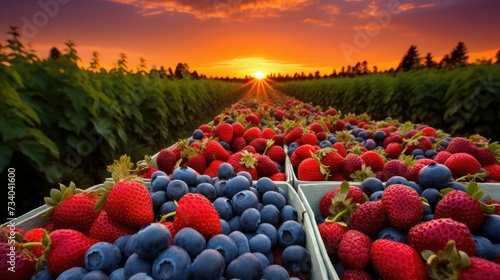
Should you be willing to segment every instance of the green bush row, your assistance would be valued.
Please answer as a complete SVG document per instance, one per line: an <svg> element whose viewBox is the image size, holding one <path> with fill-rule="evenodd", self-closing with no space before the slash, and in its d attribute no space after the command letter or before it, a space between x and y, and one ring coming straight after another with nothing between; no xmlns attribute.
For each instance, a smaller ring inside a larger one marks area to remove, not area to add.
<svg viewBox="0 0 500 280"><path fill-rule="evenodd" d="M48 188L57 186L58 182L74 181L82 188L99 183L108 175L105 167L126 152L135 161L140 160L146 154L152 154L188 136L202 123L208 122L224 108L240 99L244 92L236 90L240 84L211 80L169 80L154 74L132 73L121 67L109 71L93 72L78 67L76 52L70 45L67 52L56 59L41 60L32 53L16 50L12 47L2 49L0 44L0 133L2 140L0 144L0 172L6 175L8 168L15 168L17 177L19 196L23 195L23 201L31 196L36 196L35 205L24 205L30 208L41 204L43 195L48 194Z"/></svg>
<svg viewBox="0 0 500 280"><path fill-rule="evenodd" d="M398 73L394 75L384 74L374 74L349 78L331 78L288 82L276 84L275 88L302 101L327 107L331 106L345 113L351 112L356 114L367 113L374 119L382 120L388 117L402 121L411 121L415 123L424 123L442 129L451 134L466 136L477 133L500 141L500 65L470 65L465 67L449 70L420 70L409 72Z"/></svg>

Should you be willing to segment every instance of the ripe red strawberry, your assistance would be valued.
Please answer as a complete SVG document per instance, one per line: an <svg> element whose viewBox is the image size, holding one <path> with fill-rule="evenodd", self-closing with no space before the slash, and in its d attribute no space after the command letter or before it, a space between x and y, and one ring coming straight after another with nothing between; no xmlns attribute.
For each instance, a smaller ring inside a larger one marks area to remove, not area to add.
<svg viewBox="0 0 500 280"><path fill-rule="evenodd" d="M407 165L405 162L401 161L398 159L394 159L385 163L383 170L383 180L386 181L392 177L395 176L404 176L407 170Z"/></svg>
<svg viewBox="0 0 500 280"><path fill-rule="evenodd" d="M386 214L381 201L370 201L359 205L359 207L355 210L351 216L351 228L362 232L370 236L374 236L376 234L381 230L389 225L389 220Z"/></svg>
<svg viewBox="0 0 500 280"><path fill-rule="evenodd" d="M452 190L446 193L443 198L439 201L435 207L434 216L435 219L442 218L449 218L464 223L472 231L479 227L484 220L485 211L487 215L494 210L493 207L488 207L478 200L482 197L482 191L477 183L470 183L467 187L467 193L462 191Z"/></svg>
<svg viewBox="0 0 500 280"><path fill-rule="evenodd" d="M286 158L286 154L284 148L280 146L274 145L268 149L266 153L269 158L274 161L281 163L284 163Z"/></svg>
<svg viewBox="0 0 500 280"><path fill-rule="evenodd" d="M309 124L309 130L315 133L316 134L320 132L325 132L325 130L323 126L322 127L321 123L316 122Z"/></svg>
<svg viewBox="0 0 500 280"><path fill-rule="evenodd" d="M339 259L342 264L346 267L361 270L365 268L370 262L371 257L370 256L371 241L370 237L363 233L359 231L355 230L348 230L344 235L339 245L338 252Z"/></svg>
<svg viewBox="0 0 500 280"><path fill-rule="evenodd" d="M228 143L230 143L233 138L233 127L231 124L224 122L223 123L219 123L215 128L215 136L219 138L219 141L224 141Z"/></svg>
<svg viewBox="0 0 500 280"><path fill-rule="evenodd" d="M255 153L251 153L245 150L234 154L230 156L226 162L232 165L236 174L241 171L245 171L251 174L253 180L257 180L259 178L258 173L256 167L258 161L259 155Z"/></svg>
<svg viewBox="0 0 500 280"><path fill-rule="evenodd" d="M327 116L332 116L337 115L337 110L334 108L330 108L328 109L323 113Z"/></svg>
<svg viewBox="0 0 500 280"><path fill-rule="evenodd" d="M272 129L267 127L262 130L262 137L266 139L273 139L273 138L276 134L276 132Z"/></svg>
<svg viewBox="0 0 500 280"><path fill-rule="evenodd" d="M268 142L269 140L262 137L260 137L251 141L248 145L253 146L257 152L257 153L262 154L263 154L266 149L266 147L272 142Z"/></svg>
<svg viewBox="0 0 500 280"><path fill-rule="evenodd" d="M400 143L392 142L393 143L389 143L385 149L386 156L391 159L395 159L399 157L403 151L403 147Z"/></svg>
<svg viewBox="0 0 500 280"><path fill-rule="evenodd" d="M479 148L478 149L478 154L477 158L479 162L481 165L482 166L488 165L495 164L497 160L494 153L489 149L487 148L481 147Z"/></svg>
<svg viewBox="0 0 500 280"><path fill-rule="evenodd" d="M330 207L336 194L340 193L342 189L341 187L332 190L323 195L319 202L319 206L320 212L324 217L328 217L332 214L330 211ZM346 199L351 199L351 204L361 204L365 203L366 199L363 195L363 191L358 187L354 186L348 186Z"/></svg>
<svg viewBox="0 0 500 280"><path fill-rule="evenodd" d="M404 179L405 177L408 181L412 181L416 183L419 183L419 179L418 177L420 170L426 166L426 165L418 163L408 168L404 175Z"/></svg>
<svg viewBox="0 0 500 280"><path fill-rule="evenodd" d="M179 200L175 215L174 224L175 232L176 232L185 227L191 227L201 233L207 240L216 235L221 233L221 227L218 213L208 199L202 195L197 193L188 193Z"/></svg>
<svg viewBox="0 0 500 280"><path fill-rule="evenodd" d="M297 126L290 131L285 133L285 137L284 141L286 145L288 145L293 142L302 137L303 131L302 127L298 126Z"/></svg>
<svg viewBox="0 0 500 280"><path fill-rule="evenodd" d="M12 244L1 242L0 245L0 279L7 279L20 280L31 279L31 276L36 272L35 265L35 261L31 258L29 256L19 245Z"/></svg>
<svg viewBox="0 0 500 280"><path fill-rule="evenodd" d="M489 214L500 215L500 200L490 200L485 202L486 205L493 205L494 207L494 209L492 213Z"/></svg>
<svg viewBox="0 0 500 280"><path fill-rule="evenodd" d="M437 218L432 220L420 223L411 228L408 233L408 244L414 248L419 252L426 250L431 250L435 252L444 249L449 240L454 240L458 250L461 250L472 256L475 252L475 243L470 231L466 225L460 222L447 218Z"/></svg>
<svg viewBox="0 0 500 280"><path fill-rule="evenodd" d="M381 155L374 151L369 151L364 153L360 156L368 167L370 167L373 172L378 172L383 170L385 163L385 162Z"/></svg>
<svg viewBox="0 0 500 280"><path fill-rule="evenodd" d="M285 137L284 134L275 134L277 135L273 136L272 140L274 141L274 145L278 146L283 147L285 143L284 142Z"/></svg>
<svg viewBox="0 0 500 280"><path fill-rule="evenodd" d="M357 171L362 169L363 164L366 164L363 160L359 155L351 153L346 156L344 160L342 168L342 172L346 178L350 178L350 175Z"/></svg>
<svg viewBox="0 0 500 280"><path fill-rule="evenodd" d="M219 160L226 161L229 157L230 156L227 150L225 150L223 146L218 142L214 140L209 140L203 144L204 148L203 146L202 154L205 158L206 162L209 163L215 159Z"/></svg>
<svg viewBox="0 0 500 280"><path fill-rule="evenodd" d="M213 160L205 170L203 174L207 175L211 177L216 177L217 175L217 171L219 167L225 161L217 160Z"/></svg>
<svg viewBox="0 0 500 280"><path fill-rule="evenodd" d="M156 158L156 163L158 167L158 169L164 172L169 175L173 172L174 167L177 162L177 156L172 150L168 148L163 148L158 154Z"/></svg>
<svg viewBox="0 0 500 280"><path fill-rule="evenodd" d="M85 234L87 234L90 227L97 217L98 211L93 210L97 200L97 196L88 192L80 193L72 181L68 187L60 184L60 190L52 189L50 193L50 197L46 197L45 202L52 208L43 216L50 217L56 229L72 229L77 230Z"/></svg>
<svg viewBox="0 0 500 280"><path fill-rule="evenodd" d="M0 243L8 243L10 237L9 237L11 233L11 228L9 228L9 224L0 227ZM20 239L19 240L19 242L22 242L25 235L25 234L24 230L19 227L14 227L14 233L12 233L16 235L16 240Z"/></svg>
<svg viewBox="0 0 500 280"><path fill-rule="evenodd" d="M336 149L339 154L343 157L345 158L347 155L346 149L344 143L342 142L335 142L332 146L332 148Z"/></svg>
<svg viewBox="0 0 500 280"><path fill-rule="evenodd" d="M256 125L260 124L260 118L255 111L254 113L248 114L245 118L245 120L249 123L254 124L252 125Z"/></svg>
<svg viewBox="0 0 500 280"><path fill-rule="evenodd" d="M406 140L406 147L405 154L410 155L411 155L414 150L416 149L420 149L424 151L430 150L433 149L433 145L431 141L428 137L422 135L422 133L417 133L409 139Z"/></svg>
<svg viewBox="0 0 500 280"><path fill-rule="evenodd" d="M51 243L42 257L42 260L46 260L48 269L51 274L56 277L67 269L74 267L84 267L84 257L88 249L94 244L98 242L98 241L87 236L77 231L69 229L59 229L61 230L56 230L49 235Z"/></svg>
<svg viewBox="0 0 500 280"><path fill-rule="evenodd" d="M327 221L318 225L318 230L325 247L328 254L332 260L338 260L338 251L339 245L344 235L349 229L345 224L334 222L329 222Z"/></svg>
<svg viewBox="0 0 500 280"><path fill-rule="evenodd" d="M280 172L276 163L272 160L266 155L259 155L256 167L259 177L268 177L272 176L272 175Z"/></svg>
<svg viewBox="0 0 500 280"><path fill-rule="evenodd" d="M383 192L381 201L389 220L394 227L401 230L405 230L408 229L421 221L423 214L424 207L417 192L413 189L407 186L400 184L394 184L387 187Z"/></svg>
<svg viewBox="0 0 500 280"><path fill-rule="evenodd" d="M500 182L500 164L490 164L492 165L483 166L483 168L488 174L488 179L489 181L493 181Z"/></svg>
<svg viewBox="0 0 500 280"><path fill-rule="evenodd" d="M26 243L35 242L40 242L42 241L43 233L45 229L40 227L38 228L34 228L26 232L24 236L24 240ZM38 258L42 256L44 252L45 248L44 246L32 246L34 247L29 247L29 249L34 256Z"/></svg>
<svg viewBox="0 0 500 280"><path fill-rule="evenodd" d="M344 163L344 159L338 152L331 148L323 148L325 149L318 150L316 153L320 159L321 164L327 167L331 174L332 173L339 172L342 167Z"/></svg>
<svg viewBox="0 0 500 280"><path fill-rule="evenodd" d="M477 157L478 155L477 147L475 146L473 142L466 138L462 137L456 137L452 139L447 147L447 151L453 154L460 153L466 153L473 156L473 157Z"/></svg>
<svg viewBox="0 0 500 280"><path fill-rule="evenodd" d="M212 129L213 128L209 125L207 124L203 124L198 127L198 128L204 132L205 133L211 133Z"/></svg>
<svg viewBox="0 0 500 280"><path fill-rule="evenodd" d="M478 279L485 280L493 280L497 279L500 274L500 264L478 257L469 257L470 261L470 265L467 267L460 270L459 278L457 279L464 280L474 280Z"/></svg>
<svg viewBox="0 0 500 280"><path fill-rule="evenodd" d="M370 280L372 279L371 275L367 272L363 270L350 269L346 269L340 276L339 280Z"/></svg>
<svg viewBox="0 0 500 280"><path fill-rule="evenodd" d="M432 163L436 163L433 159L427 158L423 158L416 160L416 164L421 164L425 166L430 165Z"/></svg>
<svg viewBox="0 0 500 280"><path fill-rule="evenodd" d="M428 126L427 126L423 128L422 127L421 131L425 136L434 137L436 138L437 137L436 130L435 128Z"/></svg>
<svg viewBox="0 0 500 280"><path fill-rule="evenodd" d="M473 175L478 173L481 167L479 163L476 158L467 153L454 153L445 161L444 165L450 169L454 178L457 178L468 175Z"/></svg>
<svg viewBox="0 0 500 280"><path fill-rule="evenodd" d="M273 181L287 181L287 177L286 173L276 173L272 175L269 178Z"/></svg>
<svg viewBox="0 0 500 280"><path fill-rule="evenodd" d="M158 169L152 166L152 158L148 155L146 155L144 159L138 162L137 163L137 171L136 171L138 176L145 179L150 179L153 173L157 171L158 171Z"/></svg>
<svg viewBox="0 0 500 280"><path fill-rule="evenodd" d="M190 156L184 166L189 167L193 169L199 173L202 175L207 167L207 165L205 157L201 154L193 154L195 155Z"/></svg>
<svg viewBox="0 0 500 280"><path fill-rule="evenodd" d="M320 164L320 162L316 159L311 157L303 160L299 164L297 172L297 176L298 180L305 181L326 181L328 174L328 169Z"/></svg>
<svg viewBox="0 0 500 280"><path fill-rule="evenodd" d="M246 140L242 137L235 137L230 144L231 149L233 153L239 152L240 151L247 145Z"/></svg>
<svg viewBox="0 0 500 280"><path fill-rule="evenodd" d="M434 158L435 163L444 164L447 159L452 155L451 153L445 150L438 152Z"/></svg>
<svg viewBox="0 0 500 280"><path fill-rule="evenodd" d="M382 146L387 150L388 145L391 143L395 143L402 144L403 142L403 138L401 135L397 134L391 134L389 135L386 133L388 135L383 141ZM396 157L400 155L398 153L398 155ZM402 148L401 149L402 151Z"/></svg>
<svg viewBox="0 0 500 280"><path fill-rule="evenodd" d="M246 140L247 144L248 144L254 139L262 137L262 133L259 127L252 127L248 129L247 129L243 135L242 137Z"/></svg>
<svg viewBox="0 0 500 280"><path fill-rule="evenodd" d="M372 263L376 271L383 279L388 280L415 279L424 280L428 279L426 269L421 257L415 249L408 245L398 242L386 239L379 239L374 241L371 248L371 255Z"/></svg>
<svg viewBox="0 0 500 280"><path fill-rule="evenodd" d="M233 129L233 139L238 137L242 137L243 136L245 131L245 127L239 122L235 122L231 124L231 125Z"/></svg>
<svg viewBox="0 0 500 280"><path fill-rule="evenodd" d="M313 146L316 145L318 140L315 134L313 133L305 133L301 136L300 140L302 144L303 145L308 144Z"/></svg>
<svg viewBox="0 0 500 280"><path fill-rule="evenodd" d="M137 230L136 228L132 228L113 221L109 217L106 211L101 211L98 217L90 229L88 236L94 239L111 243L114 243L120 236L125 235L134 234Z"/></svg>
<svg viewBox="0 0 500 280"><path fill-rule="evenodd" d="M304 144L306 145L302 145L296 148L293 153L295 153L301 161L307 158L311 158L312 157L312 153L316 152L319 149L315 148L318 146L308 145L310 144Z"/></svg>

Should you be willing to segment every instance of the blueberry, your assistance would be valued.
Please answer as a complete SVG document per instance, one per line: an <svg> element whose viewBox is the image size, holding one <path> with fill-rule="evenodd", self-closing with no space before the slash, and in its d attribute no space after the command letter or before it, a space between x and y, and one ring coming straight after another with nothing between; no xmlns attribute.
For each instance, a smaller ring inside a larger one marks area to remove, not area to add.
<svg viewBox="0 0 500 280"><path fill-rule="evenodd" d="M248 242L248 238L240 231L233 231L228 235L235 243L237 247L237 256L239 256L243 254L243 253L247 253L250 252L249 244Z"/></svg>
<svg viewBox="0 0 500 280"><path fill-rule="evenodd" d="M240 216L235 216L229 220L228 223L230 227L231 232L239 230L241 230L241 227Z"/></svg>
<svg viewBox="0 0 500 280"><path fill-rule="evenodd" d="M126 279L124 275L124 271L123 267L122 267L115 270L109 275L109 279L112 280L124 280Z"/></svg>
<svg viewBox="0 0 500 280"><path fill-rule="evenodd" d="M261 263L262 268L263 270L269 266L270 264L270 262L267 256L259 252L253 252L254 255L258 258ZM270 250L269 252L271 252Z"/></svg>
<svg viewBox="0 0 500 280"><path fill-rule="evenodd" d="M338 143L338 140L334 135L330 134L327 136L327 139L332 145L336 143L337 141Z"/></svg>
<svg viewBox="0 0 500 280"><path fill-rule="evenodd" d="M265 193L269 191L277 191L278 189L275 182L270 179L271 178L265 177L261 177L263 178L258 179L255 186L256 188L259 192L261 196Z"/></svg>
<svg viewBox="0 0 500 280"><path fill-rule="evenodd" d="M193 131L192 138L196 140L200 140L203 139L204 135L203 131L200 129L196 129Z"/></svg>
<svg viewBox="0 0 500 280"><path fill-rule="evenodd" d="M286 204L286 200L285 197L278 192L270 191L263 193L262 200L263 204L266 205L270 204L275 205L278 209L282 209Z"/></svg>
<svg viewBox="0 0 500 280"><path fill-rule="evenodd" d="M229 223L225 220L224 219L220 219L221 229L221 233L227 235L231 232L231 229Z"/></svg>
<svg viewBox="0 0 500 280"><path fill-rule="evenodd" d="M95 271L91 271L86 274L85 277L82 278L82 280L109 280L109 278L107 274L99 270L93 270Z"/></svg>
<svg viewBox="0 0 500 280"><path fill-rule="evenodd" d="M227 270L227 278L232 279L254 279L256 280L261 279L262 271L262 265L258 257L251 253L245 253L239 256L228 265Z"/></svg>
<svg viewBox="0 0 500 280"><path fill-rule="evenodd" d="M421 169L418 175L420 185L425 189L428 188L434 188L439 190L443 188L451 181L452 177L451 171L445 165L436 163L431 163Z"/></svg>
<svg viewBox="0 0 500 280"><path fill-rule="evenodd" d="M226 266L224 258L220 253L213 249L205 249L195 258L191 266L191 279L195 280L216 279L221 279Z"/></svg>
<svg viewBox="0 0 500 280"><path fill-rule="evenodd" d="M289 220L297 221L297 213L295 209L291 206L289 205L285 205L280 211L280 219L281 223L283 223Z"/></svg>
<svg viewBox="0 0 500 280"><path fill-rule="evenodd" d="M276 206L272 204L268 204L268 205L263 206L261 210L259 210L261 215L261 223L267 223L272 225L276 228L279 224L280 216L280 211Z"/></svg>
<svg viewBox="0 0 500 280"><path fill-rule="evenodd" d="M242 230L246 232L255 232L261 219L260 214L260 213L257 209L253 208L248 208L241 214L240 219L240 225Z"/></svg>
<svg viewBox="0 0 500 280"><path fill-rule="evenodd" d="M376 144L374 140L372 139L367 139L363 141L362 142L363 147L364 147L369 150L372 150L376 148Z"/></svg>
<svg viewBox="0 0 500 280"><path fill-rule="evenodd" d="M390 178L386 181L385 187L387 187L394 184L402 184L408 186L409 184L408 180L405 178L401 176L394 176Z"/></svg>
<svg viewBox="0 0 500 280"><path fill-rule="evenodd" d="M152 275L154 279L160 279L165 280L169 279L188 280L190 279L191 259L188 253L182 248L178 246L172 245L167 249L163 250L155 259L152 266Z"/></svg>
<svg viewBox="0 0 500 280"><path fill-rule="evenodd" d="M373 133L373 139L378 143L382 143L383 141L386 137L386 135L384 131L380 130Z"/></svg>
<svg viewBox="0 0 500 280"><path fill-rule="evenodd" d="M261 201L261 197L259 192L254 186L250 186L249 190L254 193L256 197L257 197L260 204L262 203L260 203Z"/></svg>
<svg viewBox="0 0 500 280"><path fill-rule="evenodd" d="M478 229L478 233L482 236L486 237L487 238L492 242L496 244L500 243L500 234L498 234L500 231L500 215L496 215L490 214L491 215L486 215L484 220L483 222Z"/></svg>
<svg viewBox="0 0 500 280"><path fill-rule="evenodd" d="M288 271L292 273L300 273L309 274L311 267L311 258L310 253L302 246L296 245L292 245L285 248L282 253L282 263L284 268Z"/></svg>
<svg viewBox="0 0 500 280"><path fill-rule="evenodd" d="M482 236L476 235L473 234L472 236L474 240L476 247L474 256L484 258L491 261L494 261L497 254L497 251L494 245L489 239Z"/></svg>
<svg viewBox="0 0 500 280"><path fill-rule="evenodd" d="M129 278L127 279L130 280L153 280L153 278L146 273L142 272L138 273L137 273L133 275Z"/></svg>
<svg viewBox="0 0 500 280"><path fill-rule="evenodd" d="M281 245L285 247L293 245L297 245L304 246L305 242L306 236L305 232L301 224L295 221L290 220L281 224L281 225L278 229L278 240Z"/></svg>
<svg viewBox="0 0 500 280"><path fill-rule="evenodd" d="M262 279L284 280L286 280L290 279L289 273L288 272L285 268L281 266L276 264L272 264L265 268L263 272Z"/></svg>
<svg viewBox="0 0 500 280"><path fill-rule="evenodd" d="M258 204L258 198L252 191L248 190L244 190L237 193L233 196L231 201L232 203L233 213L236 215L241 215L246 209L251 208L257 208Z"/></svg>
<svg viewBox="0 0 500 280"><path fill-rule="evenodd" d="M122 259L124 260L126 244L127 244L128 240L132 235L123 235L121 236L115 240L114 245L116 245L119 249L121 253Z"/></svg>
<svg viewBox="0 0 500 280"><path fill-rule="evenodd" d="M381 200L383 192L381 189L380 191L376 191L371 194L369 198L370 198L370 201L377 201Z"/></svg>
<svg viewBox="0 0 500 280"><path fill-rule="evenodd" d="M159 175L153 180L152 178L151 185L151 190L152 192L156 192L161 190L166 191L168 185L171 181L171 180L166 174L164 175ZM159 172L165 173L161 171L156 171ZM156 172L155 172L153 175L156 173Z"/></svg>
<svg viewBox="0 0 500 280"><path fill-rule="evenodd" d="M60 274L57 278L58 279L63 280L82 279L83 279L88 272L85 268L81 267L73 267L71 268L66 270Z"/></svg>
<svg viewBox="0 0 500 280"><path fill-rule="evenodd" d="M443 188L452 188L452 189L461 191L466 192L466 185L463 184L458 182L451 182L444 186L446 187Z"/></svg>
<svg viewBox="0 0 500 280"><path fill-rule="evenodd" d="M177 210L177 204L173 201L168 201L163 204L162 205L159 210L159 215L163 215L171 213ZM166 220L169 221L167 220L173 221L174 216L170 218Z"/></svg>
<svg viewBox="0 0 500 280"><path fill-rule="evenodd" d="M412 155L416 156L419 155L424 155L424 151L421 149L415 149L412 151Z"/></svg>
<svg viewBox="0 0 500 280"><path fill-rule="evenodd" d="M415 190L419 195L421 194L423 190L422 187L413 181L409 181L408 184L408 186Z"/></svg>
<svg viewBox="0 0 500 280"><path fill-rule="evenodd" d="M224 180L228 180L233 177L235 176L235 172L234 168L231 164L227 163L222 163L218 168L217 173L217 177L220 179Z"/></svg>
<svg viewBox="0 0 500 280"><path fill-rule="evenodd" d="M443 197L439 190L435 188L427 188L422 192L420 196L424 198L428 201L428 203L432 209L433 210L434 210L436 205L441 199Z"/></svg>
<svg viewBox="0 0 500 280"><path fill-rule="evenodd" d="M418 155L414 156L415 161L416 160L423 159L427 158L423 155Z"/></svg>
<svg viewBox="0 0 500 280"><path fill-rule="evenodd" d="M228 221L234 216L233 211L232 201L226 197L218 197L213 203L214 208L215 208L219 215L219 217L227 221Z"/></svg>
<svg viewBox="0 0 500 280"><path fill-rule="evenodd" d="M424 214L423 218L422 219L423 222L433 220L434 218L434 214L430 213L432 214Z"/></svg>
<svg viewBox="0 0 500 280"><path fill-rule="evenodd" d="M153 172L150 179L152 184L155 181L158 176L167 176L168 178L168 175L164 172L160 170L156 170L158 171Z"/></svg>
<svg viewBox="0 0 500 280"><path fill-rule="evenodd" d="M147 259L152 259L156 257L160 252L168 247L170 243L171 239L171 234L169 230L165 225L158 223L152 223L145 226L139 230L136 234L135 245L136 249L135 252L140 258Z"/></svg>
<svg viewBox="0 0 500 280"><path fill-rule="evenodd" d="M424 153L424 156L427 158L433 159L437 154L437 151L430 149L428 151L427 149Z"/></svg>
<svg viewBox="0 0 500 280"><path fill-rule="evenodd" d="M238 251L236 244L233 239L226 235L222 234L219 234L214 236L208 241L206 249L213 249L217 251L224 257L225 263L227 265L233 260L237 257Z"/></svg>
<svg viewBox="0 0 500 280"><path fill-rule="evenodd" d="M153 205L154 212L157 213L161 207L168 199L166 193L166 191L160 190L161 191L157 191L151 194L151 198Z"/></svg>
<svg viewBox="0 0 500 280"><path fill-rule="evenodd" d="M182 248L187 252L189 256L193 259L206 248L206 239L199 232L194 229L190 227L186 227L181 229L176 233L174 237L173 244Z"/></svg>
<svg viewBox="0 0 500 280"><path fill-rule="evenodd" d="M251 174L247 171L238 171L240 172L236 173L236 175L243 176L248 179L249 182L253 182L253 179Z"/></svg>
<svg viewBox="0 0 500 280"><path fill-rule="evenodd" d="M133 253L135 253L136 248L136 244L135 242L137 235L138 234L134 234L129 237L125 246L124 256L127 260Z"/></svg>
<svg viewBox="0 0 500 280"><path fill-rule="evenodd" d="M300 146L298 143L299 142L294 142L296 141L293 142L288 145L288 149L295 149Z"/></svg>
<svg viewBox="0 0 500 280"><path fill-rule="evenodd" d="M272 247L271 241L267 235L258 233L250 239L249 240L249 244L250 250L252 253L259 252L266 255L271 251L271 247Z"/></svg>
<svg viewBox="0 0 500 280"><path fill-rule="evenodd" d="M227 180L226 192L227 198L231 198L236 194L241 191L250 189L251 183L246 177L239 175L237 175Z"/></svg>
<svg viewBox="0 0 500 280"><path fill-rule="evenodd" d="M315 216L315 220L317 224L317 225L321 224L325 222L325 216L324 218L322 214L317 215Z"/></svg>
<svg viewBox="0 0 500 280"><path fill-rule="evenodd" d="M365 193L369 196L376 191L379 191L384 190L384 184L377 178L372 177L365 179L360 185L360 187L364 193Z"/></svg>
<svg viewBox="0 0 500 280"><path fill-rule="evenodd" d="M271 242L271 246L274 246L277 242L278 244L278 232L275 226L271 224L267 223L261 223L257 228L256 233L260 234L264 234L269 238Z"/></svg>
<svg viewBox="0 0 500 280"><path fill-rule="evenodd" d="M213 202L217 196L217 194L216 190L214 186L208 183L201 183L196 186L195 191L197 193L199 193L206 197L211 201Z"/></svg>
<svg viewBox="0 0 500 280"><path fill-rule="evenodd" d="M332 147L332 143L328 140L324 140L319 143L320 148L321 148L324 149L322 148Z"/></svg>
<svg viewBox="0 0 500 280"><path fill-rule="evenodd" d="M170 200L174 200L179 201L181 197L188 193L189 193L189 188L186 182L176 179L171 181L168 185L166 190L167 194L167 196Z"/></svg>
<svg viewBox="0 0 500 280"><path fill-rule="evenodd" d="M212 178L209 176L205 174L202 174L197 176L197 180L196 185L200 184L201 183L208 183L212 185L215 183L213 178Z"/></svg>
<svg viewBox="0 0 500 280"><path fill-rule="evenodd" d="M222 197L226 196L227 184L227 180L218 180L214 182L214 188L216 189L217 197Z"/></svg>
<svg viewBox="0 0 500 280"><path fill-rule="evenodd" d="M107 242L98 242L90 247L87 251L84 258L85 267L89 271L99 270L104 272L108 274L115 270L119 267L121 260L121 252L119 248L115 245Z"/></svg>
<svg viewBox="0 0 500 280"><path fill-rule="evenodd" d="M346 267L340 262L338 261L333 264L333 266L339 277L346 271Z"/></svg>
<svg viewBox="0 0 500 280"><path fill-rule="evenodd" d="M173 171L172 176L171 174L172 180L180 180L185 182L189 187L193 187L196 185L198 173L195 170L189 167L183 166L181 166Z"/></svg>
<svg viewBox="0 0 500 280"><path fill-rule="evenodd" d="M386 239L403 243L407 244L407 237L406 233L396 229L393 227L386 227L379 232L377 236L377 239Z"/></svg>
<svg viewBox="0 0 500 280"><path fill-rule="evenodd" d="M31 276L30 280L54 280L57 278L50 274L50 273L48 270L47 266L43 266L43 267L39 269Z"/></svg>

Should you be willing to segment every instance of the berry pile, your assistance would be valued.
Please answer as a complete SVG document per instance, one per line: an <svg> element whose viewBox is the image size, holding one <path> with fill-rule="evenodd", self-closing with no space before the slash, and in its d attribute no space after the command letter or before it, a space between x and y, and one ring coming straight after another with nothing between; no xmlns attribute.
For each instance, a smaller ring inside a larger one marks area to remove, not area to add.
<svg viewBox="0 0 500 280"><path fill-rule="evenodd" d="M500 272L500 211L500 201L485 196L478 183L472 182L467 185L451 182L452 172L443 164L432 163L421 169L418 175L421 183L416 183L399 176L390 177L385 184L377 178L368 178L358 186L351 185L346 181L342 182L339 188L332 189L326 185L322 186L325 193L320 198L317 218L318 231L328 256L340 279L428 279L496 279ZM301 186L302 190L307 191L308 186ZM310 188L319 187L311 184Z"/></svg>

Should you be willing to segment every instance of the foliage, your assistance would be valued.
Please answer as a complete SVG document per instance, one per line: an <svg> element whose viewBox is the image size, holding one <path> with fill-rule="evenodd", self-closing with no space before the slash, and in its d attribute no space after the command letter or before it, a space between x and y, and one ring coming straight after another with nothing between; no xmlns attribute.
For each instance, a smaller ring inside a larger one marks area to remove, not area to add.
<svg viewBox="0 0 500 280"><path fill-rule="evenodd" d="M384 119L388 117L416 123L425 123L447 131L454 135L461 135L466 136L477 133L498 140L500 139L500 131L497 126L500 120L500 65L496 64L488 65L470 65L450 70L432 70L424 69L416 71L402 72L392 75L378 75L374 74L352 78L337 78L287 82L275 84L275 88L302 101L334 107L345 113L352 112L358 114L366 112L374 119Z"/></svg>

